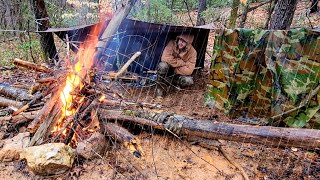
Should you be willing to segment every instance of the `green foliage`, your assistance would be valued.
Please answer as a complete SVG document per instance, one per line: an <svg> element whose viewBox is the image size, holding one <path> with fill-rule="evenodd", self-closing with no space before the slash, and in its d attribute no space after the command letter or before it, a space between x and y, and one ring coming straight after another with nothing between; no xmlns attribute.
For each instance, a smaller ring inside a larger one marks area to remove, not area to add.
<svg viewBox="0 0 320 180"><path fill-rule="evenodd" d="M20 58L24 60L26 60L33 61L33 57L36 62L37 63L41 62L42 59L44 59L43 51L42 51L40 42L35 38L37 37L31 37L33 38L29 41L23 42L16 40L18 41L16 41L12 43L17 45L13 46L8 46L4 44L3 45L5 49L4 50L0 50L0 66L13 66L12 61L16 58Z"/></svg>
<svg viewBox="0 0 320 180"><path fill-rule="evenodd" d="M172 13L173 13L171 9L170 10L166 3L168 1L164 0L150 0L146 2L145 3L145 4L140 7L140 10L134 13L133 16L134 17L140 20L145 21L157 23L171 23L175 21L175 20Z"/></svg>
<svg viewBox="0 0 320 180"><path fill-rule="evenodd" d="M207 2L207 9L203 12L202 12L201 16L206 20L204 21L208 23L211 22L216 21L224 12L225 14L225 9L222 8L230 7L232 3L232 0L210 0L208 1Z"/></svg>
<svg viewBox="0 0 320 180"><path fill-rule="evenodd" d="M41 62L44 58L44 54L42 50L41 45L38 39L34 40L32 39L29 41L20 43L18 46L18 50L20 54L20 57L26 60L36 61L36 63ZM33 58L35 59L32 59Z"/></svg>
<svg viewBox="0 0 320 180"><path fill-rule="evenodd" d="M284 120L288 126L296 128L301 128L307 126L307 124L316 114L320 109L320 106L316 106L318 107L308 108L308 109L304 111L300 111L297 115L293 117L291 116L288 117Z"/></svg>
<svg viewBox="0 0 320 180"><path fill-rule="evenodd" d="M79 25L89 24L96 23L98 20L98 3L94 0L85 1L77 0L72 1L68 2L64 5L61 5L60 2L50 1L52 0L49 0L45 1L48 14L50 18L50 23L52 27L71 27Z"/></svg>
<svg viewBox="0 0 320 180"><path fill-rule="evenodd" d="M17 57L17 54L13 51L8 50L8 51L1 52L0 55L0 66L13 66L12 61L13 59Z"/></svg>
<svg viewBox="0 0 320 180"><path fill-rule="evenodd" d="M189 9L192 10L197 8L198 6L198 0L172 0L169 2L171 3L169 7L171 7L171 5L173 5L172 7L173 11L178 12L185 12L187 11L186 2L187 4ZM173 1L173 3L171 2Z"/></svg>

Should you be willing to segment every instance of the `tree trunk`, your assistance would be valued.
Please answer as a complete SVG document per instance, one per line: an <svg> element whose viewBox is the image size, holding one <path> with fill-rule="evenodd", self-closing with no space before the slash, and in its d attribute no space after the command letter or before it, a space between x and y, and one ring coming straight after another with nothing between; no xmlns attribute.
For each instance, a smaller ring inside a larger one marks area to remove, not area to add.
<svg viewBox="0 0 320 180"><path fill-rule="evenodd" d="M54 42L53 34L51 33L45 33L41 32L40 35L40 41L41 45L46 57L46 59L49 59L48 63L51 64L55 64L57 63L59 58L57 52ZM35 15L37 28L39 31L43 31L47 30L50 26L44 0L33 0L33 10Z"/></svg>
<svg viewBox="0 0 320 180"><path fill-rule="evenodd" d="M201 14L202 14L202 12L206 10L206 0L198 0L199 3L198 8L198 12L196 26L200 26L205 24L205 21ZM236 0L238 1L240 0Z"/></svg>
<svg viewBox="0 0 320 180"><path fill-rule="evenodd" d="M240 3L240 0L233 0L231 13L230 18L229 24L229 28L233 29L234 28L235 28L237 16Z"/></svg>
<svg viewBox="0 0 320 180"><path fill-rule="evenodd" d="M270 29L279 30L284 30L289 29L293 19L294 14L298 1L299 0L278 0L277 5L276 3L275 8L273 16L271 20L270 27Z"/></svg>
<svg viewBox="0 0 320 180"><path fill-rule="evenodd" d="M248 0L246 3L245 7L241 16L240 28L244 28L247 17L247 15L249 11L249 7L251 3L251 0Z"/></svg>
<svg viewBox="0 0 320 180"><path fill-rule="evenodd" d="M312 0L311 8L310 9L310 13L313 13L318 11L318 1L320 0Z"/></svg>

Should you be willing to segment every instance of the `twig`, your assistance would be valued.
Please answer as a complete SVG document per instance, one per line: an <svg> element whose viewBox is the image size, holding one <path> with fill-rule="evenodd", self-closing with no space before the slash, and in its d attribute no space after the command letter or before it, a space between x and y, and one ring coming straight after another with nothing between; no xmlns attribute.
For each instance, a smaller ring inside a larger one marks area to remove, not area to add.
<svg viewBox="0 0 320 180"><path fill-rule="evenodd" d="M307 18L310 26L313 30L314 28L314 26L313 26L311 21L308 15L306 15Z"/></svg>
<svg viewBox="0 0 320 180"><path fill-rule="evenodd" d="M242 167L236 162L228 155L227 151L222 148L222 144L224 144L219 140L215 140L211 139L201 138L193 136L189 136L186 139L193 142L190 144L195 144L210 150L218 150L230 163L238 169L245 180L249 180L248 176Z"/></svg>
<svg viewBox="0 0 320 180"><path fill-rule="evenodd" d="M30 22L29 19L27 25L28 23L28 29L27 33L30 45L31 43L31 38L29 30L30 30ZM36 63L36 61L33 55L32 46L29 46L30 54L34 63Z"/></svg>
<svg viewBox="0 0 320 180"><path fill-rule="evenodd" d="M248 13L260 7L273 1L275 0L268 0L270 1L263 2L255 6L248 8L247 13ZM239 15L237 16L240 17L243 15L241 14Z"/></svg>
<svg viewBox="0 0 320 180"><path fill-rule="evenodd" d="M52 88L52 89L42 93L35 95L31 101L30 101L19 109L12 114L14 116L15 116L28 109L31 105L35 103L42 98L45 97L50 94L50 93L55 91L59 89L59 87L56 87Z"/></svg>
<svg viewBox="0 0 320 180"><path fill-rule="evenodd" d="M236 162L228 155L227 151L222 148L221 146L222 145L218 146L218 149L225 158L233 165L238 169L245 180L249 180L249 178L247 174L244 170L241 165L240 165Z"/></svg>
<svg viewBox="0 0 320 180"><path fill-rule="evenodd" d="M195 25L192 20L190 13L190 10L188 4L186 0L184 0L184 2L186 6L188 13L189 19L192 24L192 26L196 26Z"/></svg>

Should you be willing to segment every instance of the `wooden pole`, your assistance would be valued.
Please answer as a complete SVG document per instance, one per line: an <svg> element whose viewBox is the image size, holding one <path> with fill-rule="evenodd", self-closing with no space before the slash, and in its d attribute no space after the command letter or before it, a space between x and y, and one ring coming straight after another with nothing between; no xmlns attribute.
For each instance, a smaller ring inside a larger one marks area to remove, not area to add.
<svg viewBox="0 0 320 180"><path fill-rule="evenodd" d="M113 36L117 31L119 27L122 22L127 16L132 8L136 1L137 0L122 0L122 1L119 7L111 19L107 27L103 33L100 38L101 39L96 46L97 48L97 57L99 58L101 54L109 43Z"/></svg>

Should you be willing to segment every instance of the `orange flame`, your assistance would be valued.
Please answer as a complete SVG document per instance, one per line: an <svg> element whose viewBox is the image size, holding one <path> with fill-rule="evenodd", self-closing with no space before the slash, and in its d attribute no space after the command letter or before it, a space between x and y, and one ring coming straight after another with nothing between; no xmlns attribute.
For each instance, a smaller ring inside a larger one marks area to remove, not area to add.
<svg viewBox="0 0 320 180"><path fill-rule="evenodd" d="M95 49L98 39L99 33L101 29L101 25L97 25L94 29L92 29L87 38L85 42L81 45L77 54L77 58L78 60L76 64L72 67L66 79L65 84L60 93L60 99L62 103L62 113L57 123L51 132L56 132L60 131L63 126L65 118L71 116L76 112L76 108L73 103L81 104L85 98L83 97L75 103L75 98L80 96L71 94L76 90L79 91L84 87L83 80L89 75L89 71L94 64L94 60L96 53ZM66 128L62 134L66 135Z"/></svg>

